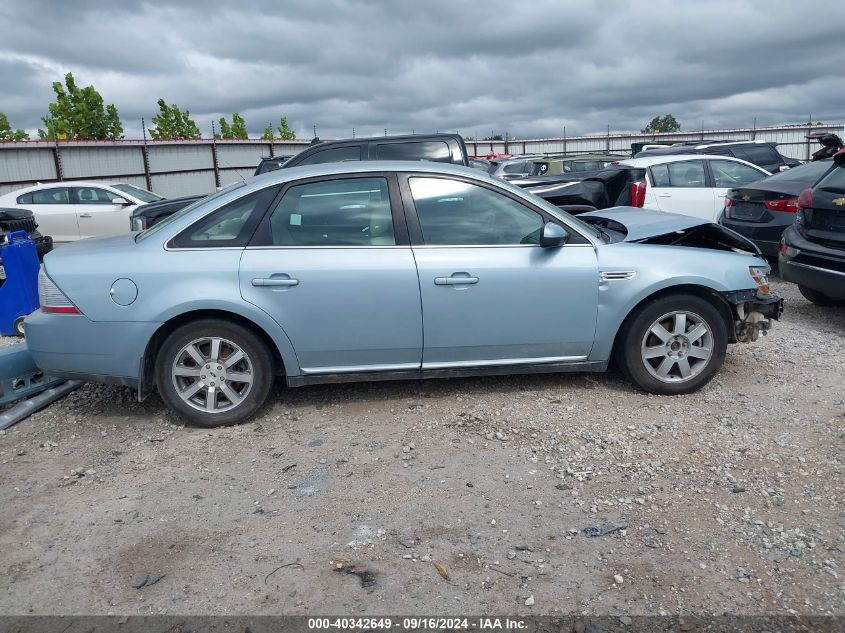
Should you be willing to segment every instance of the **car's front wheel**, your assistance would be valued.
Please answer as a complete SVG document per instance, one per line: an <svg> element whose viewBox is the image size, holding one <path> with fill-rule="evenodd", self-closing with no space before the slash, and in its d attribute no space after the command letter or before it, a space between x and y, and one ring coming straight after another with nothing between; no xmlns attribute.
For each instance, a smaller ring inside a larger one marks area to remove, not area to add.
<svg viewBox="0 0 845 633"><path fill-rule="evenodd" d="M266 400L274 379L273 360L264 343L250 330L232 322L215 319L204 319L185 324L174 330L163 343L156 358L156 383L160 394L166 405L181 417L198 426L211 427L237 423L245 420L258 410Z"/></svg>
<svg viewBox="0 0 845 633"><path fill-rule="evenodd" d="M675 395L693 392L707 383L721 366L725 357L728 337L725 321L717 308L704 299L693 295L680 294L661 297L645 304L627 320L622 329L617 350L617 362L632 381L648 392L665 395Z"/></svg>
<svg viewBox="0 0 845 633"><path fill-rule="evenodd" d="M834 307L845 306L845 300L839 300L799 284L798 288L800 293L809 301L816 305L824 307Z"/></svg>

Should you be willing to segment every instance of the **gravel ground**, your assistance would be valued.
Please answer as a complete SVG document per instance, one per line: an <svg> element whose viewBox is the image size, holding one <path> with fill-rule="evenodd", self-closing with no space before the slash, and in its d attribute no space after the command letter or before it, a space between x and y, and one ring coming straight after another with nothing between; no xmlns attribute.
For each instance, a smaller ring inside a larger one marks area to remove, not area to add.
<svg viewBox="0 0 845 633"><path fill-rule="evenodd" d="M89 384L0 436L0 614L78 614L393 614L507 613L512 614L845 614L845 535L843 531L843 448L845 437L845 311L811 306L788 284L776 284L787 299L787 312L770 336L752 345L732 345L722 371L701 393L680 397L657 397L638 392L617 375L552 375L311 387L277 393L260 418L238 427L204 430L181 426L156 396L139 405L127 389ZM596 526L615 531L590 537Z"/></svg>

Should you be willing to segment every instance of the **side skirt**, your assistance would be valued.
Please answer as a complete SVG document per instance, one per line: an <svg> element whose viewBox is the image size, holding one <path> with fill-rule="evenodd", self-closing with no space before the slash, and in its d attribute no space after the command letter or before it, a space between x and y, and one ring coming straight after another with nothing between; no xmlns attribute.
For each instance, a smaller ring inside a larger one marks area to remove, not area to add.
<svg viewBox="0 0 845 633"><path fill-rule="evenodd" d="M604 372L608 366L608 361L576 361L578 362L545 363L499 366L483 366L441 369L346 373L300 375L286 377L288 387L299 387L308 385L397 380L418 380L436 378L450 378L526 374L577 372Z"/></svg>

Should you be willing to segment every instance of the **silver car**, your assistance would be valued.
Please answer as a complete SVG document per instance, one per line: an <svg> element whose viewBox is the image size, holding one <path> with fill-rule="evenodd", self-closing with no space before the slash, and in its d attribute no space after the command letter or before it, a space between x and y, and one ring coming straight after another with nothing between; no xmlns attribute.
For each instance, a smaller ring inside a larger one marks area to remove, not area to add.
<svg viewBox="0 0 845 633"><path fill-rule="evenodd" d="M123 384L137 389L142 399L155 388L169 407L194 425L215 426L245 420L264 404L277 374L291 387L330 382L539 372L604 371L613 356L635 384L657 394L683 394L702 387L722 365L728 343L754 340L780 315L782 301L767 288L768 265L750 242L724 228L697 218L618 207L574 218L525 191L473 169L430 163L381 161L315 165L269 172L204 198L144 232L80 241L47 254L39 279L41 309L26 320L27 343L38 365L50 374Z"/></svg>

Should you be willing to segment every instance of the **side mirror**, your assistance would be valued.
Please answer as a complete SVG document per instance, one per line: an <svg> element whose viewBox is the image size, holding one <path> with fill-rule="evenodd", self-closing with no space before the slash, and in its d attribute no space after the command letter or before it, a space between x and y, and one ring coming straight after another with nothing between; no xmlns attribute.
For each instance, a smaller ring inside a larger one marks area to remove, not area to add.
<svg viewBox="0 0 845 633"><path fill-rule="evenodd" d="M787 171L791 168L790 167L789 165L781 165L780 167L779 165L778 171L781 172Z"/></svg>
<svg viewBox="0 0 845 633"><path fill-rule="evenodd" d="M112 204L117 205L126 206L132 204L129 201L122 197L116 197L112 199Z"/></svg>
<svg viewBox="0 0 845 633"><path fill-rule="evenodd" d="M544 248L554 248L563 246L567 241L569 237L569 233L562 227L556 223L548 222L543 227L541 231L539 245Z"/></svg>

